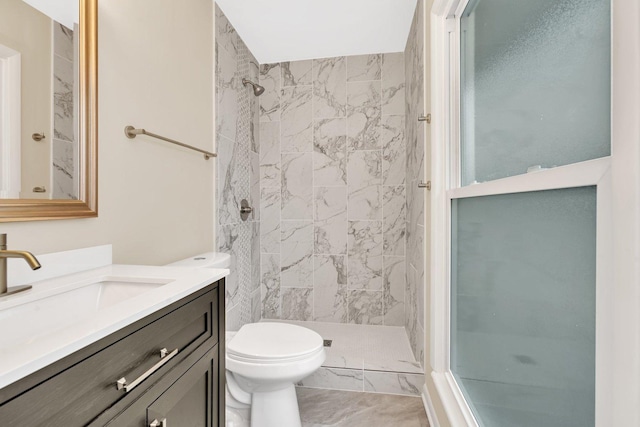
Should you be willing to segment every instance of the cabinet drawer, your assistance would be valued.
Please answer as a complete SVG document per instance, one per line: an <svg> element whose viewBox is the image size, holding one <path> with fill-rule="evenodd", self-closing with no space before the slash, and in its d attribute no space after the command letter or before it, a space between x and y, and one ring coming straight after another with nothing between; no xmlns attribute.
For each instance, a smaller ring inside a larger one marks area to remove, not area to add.
<svg viewBox="0 0 640 427"><path fill-rule="evenodd" d="M155 420L164 421L166 425L180 427L202 427L225 426L219 423L219 409L220 405L219 396L219 344L208 350L200 348L168 373L155 385L126 409L108 420L98 419L88 427L147 427Z"/></svg>
<svg viewBox="0 0 640 427"><path fill-rule="evenodd" d="M128 398L133 399L147 389L165 373L206 341L218 342L218 289L215 288L194 300L182 305L155 321L145 324L144 320L125 337L81 361L1 406L0 411L0 424L14 426L83 426L120 400ZM125 377L129 385L161 361L160 351L165 348L170 353L177 349L177 353L151 374L131 391L117 390L116 383L120 378Z"/></svg>

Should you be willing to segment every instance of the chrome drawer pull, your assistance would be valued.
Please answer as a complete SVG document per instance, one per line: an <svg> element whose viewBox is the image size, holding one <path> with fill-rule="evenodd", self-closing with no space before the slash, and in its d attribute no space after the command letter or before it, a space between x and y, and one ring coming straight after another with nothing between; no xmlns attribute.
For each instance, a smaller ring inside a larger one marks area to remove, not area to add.
<svg viewBox="0 0 640 427"><path fill-rule="evenodd" d="M124 376L116 382L116 386L118 390L124 389L126 393L131 391L142 382L146 379L177 355L179 350L177 349L173 350L171 353L167 353L167 349L163 348L160 352L162 359L139 377L129 384Z"/></svg>
<svg viewBox="0 0 640 427"><path fill-rule="evenodd" d="M149 427L168 427L167 419L165 418L160 421L159 422L156 418L153 422L150 423Z"/></svg>

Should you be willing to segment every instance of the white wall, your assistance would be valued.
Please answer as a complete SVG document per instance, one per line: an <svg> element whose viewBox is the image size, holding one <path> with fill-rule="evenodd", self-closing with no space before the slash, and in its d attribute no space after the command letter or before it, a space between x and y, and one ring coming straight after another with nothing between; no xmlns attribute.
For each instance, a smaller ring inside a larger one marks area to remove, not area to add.
<svg viewBox="0 0 640 427"><path fill-rule="evenodd" d="M428 407L430 412L430 422L441 427L446 427L451 425L440 396L437 391L435 382L431 374L434 370L431 358L431 344L432 340L431 333L433 329L431 324L432 314L432 290L431 271L433 267L430 263L431 257L431 227L432 219L431 198L432 192L425 192L425 269L429 272L425 277L423 301L425 308L424 348L425 386L423 390L429 396L423 396L423 400L427 397L430 401ZM424 112L428 113L433 111L432 98L432 60L431 27L431 12L434 0L418 0L423 2L424 42L424 68L425 72L424 91ZM425 128L425 180L433 180L433 175L431 126Z"/></svg>
<svg viewBox="0 0 640 427"><path fill-rule="evenodd" d="M9 233L9 247L29 250L38 254L109 243L114 245L114 263L161 264L213 248L213 207L214 159L207 161L199 154L170 146L143 136L131 141L124 136L123 128L130 124L210 150L213 146L213 5L210 0L187 0L179 2L172 0L100 0L99 8L99 215L97 219L0 224L0 233Z"/></svg>

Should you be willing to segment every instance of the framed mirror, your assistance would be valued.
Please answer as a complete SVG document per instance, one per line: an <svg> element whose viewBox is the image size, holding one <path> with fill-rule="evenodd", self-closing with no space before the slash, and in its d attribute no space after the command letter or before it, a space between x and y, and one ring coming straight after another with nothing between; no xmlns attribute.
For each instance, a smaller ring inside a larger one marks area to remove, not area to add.
<svg viewBox="0 0 640 427"><path fill-rule="evenodd" d="M97 217L97 198L97 0L1 0L0 5L0 222L30 221Z"/></svg>

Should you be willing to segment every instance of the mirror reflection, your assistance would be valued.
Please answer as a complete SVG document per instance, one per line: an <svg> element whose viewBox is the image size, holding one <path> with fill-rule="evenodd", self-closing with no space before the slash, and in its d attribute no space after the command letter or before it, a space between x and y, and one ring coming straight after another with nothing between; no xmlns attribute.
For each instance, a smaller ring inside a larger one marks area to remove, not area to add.
<svg viewBox="0 0 640 427"><path fill-rule="evenodd" d="M80 151L78 110L79 100L79 30L79 13L78 0L1 0L0 5L0 199L34 199L77 200L79 195L79 165Z"/></svg>

